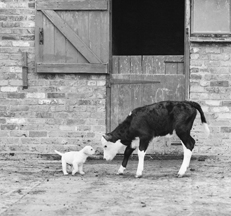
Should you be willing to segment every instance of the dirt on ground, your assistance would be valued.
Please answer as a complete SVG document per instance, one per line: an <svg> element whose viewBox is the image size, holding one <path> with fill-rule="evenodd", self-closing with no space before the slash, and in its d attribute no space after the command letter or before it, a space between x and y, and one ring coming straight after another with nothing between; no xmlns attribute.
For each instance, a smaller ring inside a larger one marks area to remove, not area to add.
<svg viewBox="0 0 231 216"><path fill-rule="evenodd" d="M5 216L13 215L22 216L57 216L62 215L85 216L108 216L112 215L129 216L163 216L213 216L217 215L222 216L231 216L231 160L211 159L203 160L192 160L191 165L185 177L177 179L176 175L182 162L181 160L158 160L146 159L143 177L139 179L135 178L135 174L137 166L137 160L135 159L129 161L126 172L123 176L116 174L122 160L115 160L111 162L107 162L103 160L88 160L84 166L85 175L63 176L60 161L14 160L0 160L0 215Z"/></svg>

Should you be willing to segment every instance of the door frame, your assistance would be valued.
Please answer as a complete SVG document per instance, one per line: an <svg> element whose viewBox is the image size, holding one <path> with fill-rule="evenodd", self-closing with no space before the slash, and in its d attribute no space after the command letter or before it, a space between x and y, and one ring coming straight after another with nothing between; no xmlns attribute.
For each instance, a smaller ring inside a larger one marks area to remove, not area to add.
<svg viewBox="0 0 231 216"><path fill-rule="evenodd" d="M185 18L184 41L184 61L185 79L185 100L189 100L190 98L189 89L190 79L189 75L190 71L189 72L190 68L190 20L191 4L191 0L185 0Z"/></svg>
<svg viewBox="0 0 231 216"><path fill-rule="evenodd" d="M189 93L189 82L190 84L189 77L190 56L190 18L191 0L185 0L185 11L184 22L185 20L184 29L184 61L185 81L185 100L188 100L190 96ZM112 64L112 1L114 0L108 0L109 20L109 55L108 72L108 76L106 76L106 104L105 102L106 108L106 122L105 120L106 126L106 132L110 132L111 124L111 84Z"/></svg>

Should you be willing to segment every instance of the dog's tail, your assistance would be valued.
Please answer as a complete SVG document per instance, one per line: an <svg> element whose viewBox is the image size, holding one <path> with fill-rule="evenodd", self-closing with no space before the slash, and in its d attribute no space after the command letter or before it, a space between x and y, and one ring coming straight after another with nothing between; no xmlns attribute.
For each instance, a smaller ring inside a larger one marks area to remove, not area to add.
<svg viewBox="0 0 231 216"><path fill-rule="evenodd" d="M56 153L61 156L63 156L63 153L59 152L56 150L54 150L55 152Z"/></svg>

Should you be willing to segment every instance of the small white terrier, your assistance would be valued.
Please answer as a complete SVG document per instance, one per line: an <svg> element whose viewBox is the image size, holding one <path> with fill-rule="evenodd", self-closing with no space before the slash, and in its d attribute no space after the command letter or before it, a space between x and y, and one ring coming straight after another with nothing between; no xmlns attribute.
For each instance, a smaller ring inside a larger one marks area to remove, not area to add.
<svg viewBox="0 0 231 216"><path fill-rule="evenodd" d="M72 171L72 175L75 175L76 172L78 172L82 175L86 174L83 171L83 165L85 162L88 156L95 154L95 150L90 146L85 146L82 150L78 151L70 151L72 152L61 153L55 150L55 152L61 156L62 164L63 175L68 175L67 170L67 164L72 165L73 167Z"/></svg>

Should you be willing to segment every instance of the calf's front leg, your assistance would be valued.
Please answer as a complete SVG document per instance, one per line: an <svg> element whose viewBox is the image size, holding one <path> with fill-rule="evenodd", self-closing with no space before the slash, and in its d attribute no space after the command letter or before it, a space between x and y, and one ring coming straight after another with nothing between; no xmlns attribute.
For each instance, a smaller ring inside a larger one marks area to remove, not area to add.
<svg viewBox="0 0 231 216"><path fill-rule="evenodd" d="M122 163L122 164L119 169L117 174L122 175L123 175L124 171L125 170L130 156L135 149L134 149L129 146L127 146L124 152L124 157Z"/></svg>

